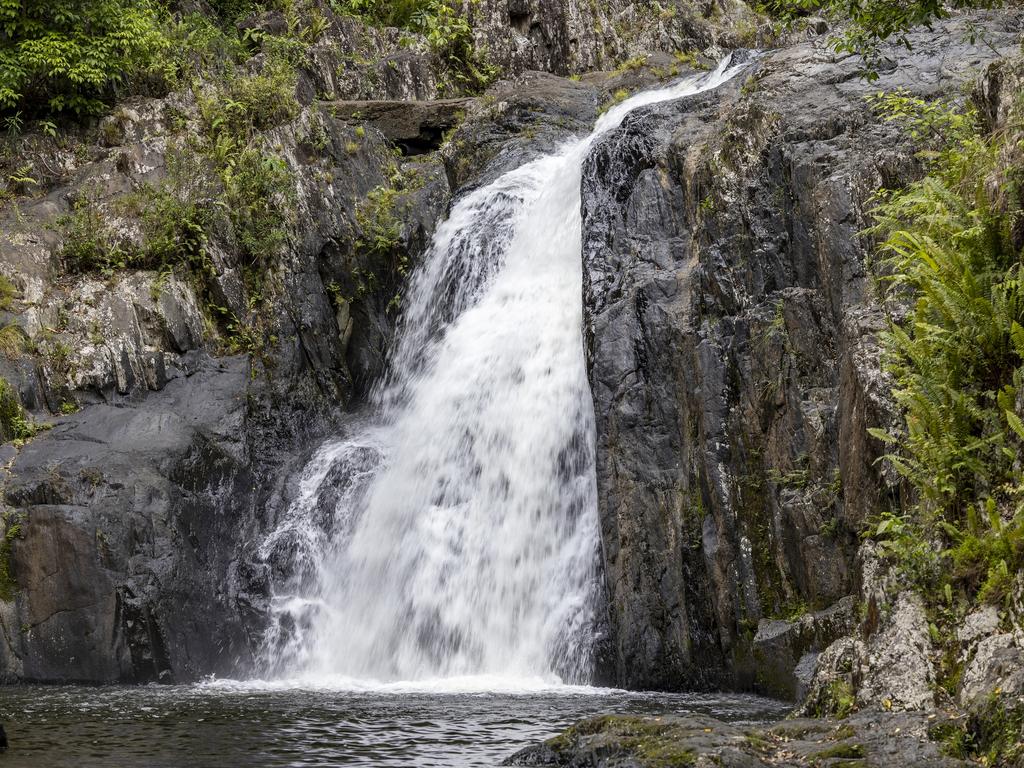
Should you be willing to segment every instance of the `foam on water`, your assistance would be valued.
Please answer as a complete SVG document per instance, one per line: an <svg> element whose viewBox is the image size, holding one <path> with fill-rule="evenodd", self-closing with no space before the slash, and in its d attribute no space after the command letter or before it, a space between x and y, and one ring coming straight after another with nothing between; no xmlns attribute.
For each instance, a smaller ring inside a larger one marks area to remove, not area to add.
<svg viewBox="0 0 1024 768"><path fill-rule="evenodd" d="M405 311L386 380L374 396L375 414L346 437L323 445L305 469L296 499L262 549L269 562L285 553L292 562L291 577L277 586L274 605L279 617L266 638L267 673L280 677L280 684L408 690L544 690L563 684L586 684L591 678L599 591L594 422L582 341L581 182L583 164L596 139L638 107L715 88L740 71L726 62L713 72L631 98L605 112L590 136L568 142L553 154L536 159L461 197L442 223L405 296Z"/></svg>
<svg viewBox="0 0 1024 768"><path fill-rule="evenodd" d="M508 696L563 695L592 696L606 696L626 693L618 689L594 686L564 684L556 677L517 677L490 675L473 675L390 682L336 675L305 675L265 680L242 680L210 678L196 685L201 689L231 692L268 692L288 690L392 695L411 694L449 695L479 694Z"/></svg>

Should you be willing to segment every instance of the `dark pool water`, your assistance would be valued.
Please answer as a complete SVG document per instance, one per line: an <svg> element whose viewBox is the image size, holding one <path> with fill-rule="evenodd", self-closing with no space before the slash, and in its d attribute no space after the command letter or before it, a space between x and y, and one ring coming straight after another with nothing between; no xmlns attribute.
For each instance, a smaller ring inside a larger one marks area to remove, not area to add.
<svg viewBox="0 0 1024 768"><path fill-rule="evenodd" d="M579 718L604 713L704 712L726 720L758 722L784 716L787 705L757 697L737 695L652 694L586 689L558 689L511 693L401 689L373 690L336 690L256 684L215 683L189 686L103 687L0 687L0 720L6 727L11 747L0 755L0 768L31 767L48 768L119 768L293 766L493 766L523 746L552 735Z"/></svg>

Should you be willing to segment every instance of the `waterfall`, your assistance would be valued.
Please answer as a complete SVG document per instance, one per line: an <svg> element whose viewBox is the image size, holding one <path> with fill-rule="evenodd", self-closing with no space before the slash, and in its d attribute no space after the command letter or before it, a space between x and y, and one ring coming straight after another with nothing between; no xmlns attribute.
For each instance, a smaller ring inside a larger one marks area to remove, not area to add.
<svg viewBox="0 0 1024 768"><path fill-rule="evenodd" d="M375 394L372 414L320 448L303 472L297 497L260 550L269 563L286 551L292 562L289 577L275 587L276 621L265 638L272 673L394 682L478 675L586 684L590 679L600 578L594 454L594 421L582 342L581 167L594 141L638 107L715 88L740 70L726 61L716 71L633 97L607 110L589 136L567 142L556 153L535 159L457 200L411 281L387 379Z"/></svg>

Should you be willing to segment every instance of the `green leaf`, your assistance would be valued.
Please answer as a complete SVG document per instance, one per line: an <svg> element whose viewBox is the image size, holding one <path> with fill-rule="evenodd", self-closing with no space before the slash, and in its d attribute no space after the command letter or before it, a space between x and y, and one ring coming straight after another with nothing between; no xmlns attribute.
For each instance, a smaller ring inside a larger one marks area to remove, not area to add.
<svg viewBox="0 0 1024 768"><path fill-rule="evenodd" d="M1015 433L1024 441L1024 423L1017 414L1010 410L1006 410L1005 415L1008 423Z"/></svg>
<svg viewBox="0 0 1024 768"><path fill-rule="evenodd" d="M898 442L897 438L893 436L883 429L877 428L868 428L867 431L871 436L887 444L892 444Z"/></svg>

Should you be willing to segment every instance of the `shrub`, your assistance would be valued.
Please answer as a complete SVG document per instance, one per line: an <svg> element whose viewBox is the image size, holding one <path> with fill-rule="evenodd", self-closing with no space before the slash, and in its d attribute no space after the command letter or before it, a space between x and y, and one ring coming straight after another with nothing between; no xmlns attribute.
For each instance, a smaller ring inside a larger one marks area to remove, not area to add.
<svg viewBox="0 0 1024 768"><path fill-rule="evenodd" d="M5 442L25 440L35 435L38 431L36 425L27 418L17 393L5 379L0 378L0 441Z"/></svg>
<svg viewBox="0 0 1024 768"><path fill-rule="evenodd" d="M164 11L151 0L0 0L0 109L23 110L32 116L69 112L79 116L98 113L108 103L119 86L152 70L169 44L164 29Z"/></svg>
<svg viewBox="0 0 1024 768"><path fill-rule="evenodd" d="M997 690L967 718L940 722L929 729L929 737L942 743L944 753L956 758L993 766L1020 766L1024 760L1024 710L1019 701L1015 702L1009 697L1000 694Z"/></svg>
<svg viewBox="0 0 1024 768"><path fill-rule="evenodd" d="M18 290L7 276L0 274L0 311L13 311L15 306L15 301L19 294Z"/></svg>
<svg viewBox="0 0 1024 768"><path fill-rule="evenodd" d="M491 83L499 71L488 62L485 52L476 47L472 29L467 18L460 10L461 6L454 0L431 0L428 6L415 16L415 26L425 37L428 44L444 65L446 73L459 90L472 91L481 90Z"/></svg>
<svg viewBox="0 0 1024 768"><path fill-rule="evenodd" d="M226 31L212 19L204 15L196 13L183 16L177 22L170 25L168 31L169 47L162 62L164 76L173 85L186 84L194 78L222 79L233 73L235 66L243 62L249 55L249 50L235 30Z"/></svg>
<svg viewBox="0 0 1024 768"><path fill-rule="evenodd" d="M497 69L488 63L485 52L477 48L469 20L462 11L462 3L457 0L332 0L332 6L337 12L362 18L371 24L401 28L421 33L432 51L438 56L451 83L459 90L477 91L486 87L497 76Z"/></svg>
<svg viewBox="0 0 1024 768"><path fill-rule="evenodd" d="M269 153L260 146L249 146L237 153L222 169L226 203L237 240L248 258L251 267L266 267L288 236L286 226L290 218L289 211L293 193L291 174L281 158Z"/></svg>
<svg viewBox="0 0 1024 768"><path fill-rule="evenodd" d="M888 331L881 335L885 366L895 381L893 394L904 415L902 428L891 433L875 429L872 434L897 450L885 458L911 483L917 503L907 515L885 517L874 533L919 587L936 588L946 579L947 601L952 603L951 583L968 596L998 602L1006 598L1012 575L1024 565L1024 480L1018 458L1024 448L1024 425L1021 420L1024 380L1024 266L1013 241L1013 223L1022 214L1013 189L1017 168L1003 167L1002 148L1015 137L978 135L973 114L942 102L929 104L897 94L874 99L886 118L902 123L915 139L926 142L923 155L929 174L904 190L883 194L874 212L877 223L872 231L882 236L880 269L893 315Z"/></svg>
<svg viewBox="0 0 1024 768"><path fill-rule="evenodd" d="M58 218L57 223L64 233L60 253L61 258L68 272L79 273L97 271L109 276L115 271L128 266L128 257L118 244L102 210L93 189L87 189L74 200L71 213Z"/></svg>
<svg viewBox="0 0 1024 768"><path fill-rule="evenodd" d="M197 174L194 178L185 179L176 165L181 162L180 155L172 154L169 158L170 182L157 187L148 187L142 194L141 222L143 235L143 250L139 260L141 265L156 269L164 269L178 265L193 269L205 268L205 246L207 239L207 230L213 221L214 211L210 197L204 194L208 172L197 163L188 166Z"/></svg>
<svg viewBox="0 0 1024 768"><path fill-rule="evenodd" d="M14 323L11 323L0 327L0 354L12 359L20 356L24 350L26 345L26 335L20 326Z"/></svg>
<svg viewBox="0 0 1024 768"><path fill-rule="evenodd" d="M411 29L416 19L430 8L433 0L331 0L331 5L335 12L358 17L378 26L384 26Z"/></svg>

